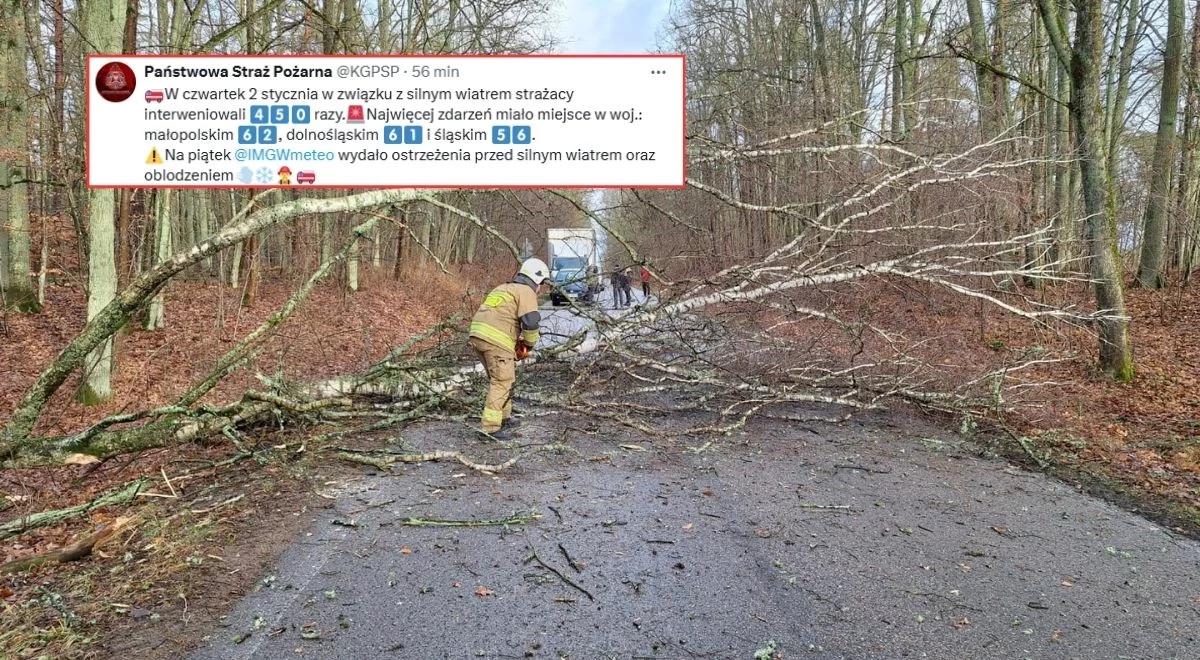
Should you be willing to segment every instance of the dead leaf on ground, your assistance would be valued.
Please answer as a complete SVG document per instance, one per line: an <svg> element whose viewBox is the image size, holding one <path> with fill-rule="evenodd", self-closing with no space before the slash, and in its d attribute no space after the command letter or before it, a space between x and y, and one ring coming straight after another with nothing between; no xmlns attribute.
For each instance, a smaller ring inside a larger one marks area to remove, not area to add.
<svg viewBox="0 0 1200 660"><path fill-rule="evenodd" d="M474 593L477 597L485 597L494 595L493 591L484 586L480 585L475 588Z"/></svg>
<svg viewBox="0 0 1200 660"><path fill-rule="evenodd" d="M81 466L99 463L100 459L95 456L81 453L71 453L63 459L63 465L77 465Z"/></svg>

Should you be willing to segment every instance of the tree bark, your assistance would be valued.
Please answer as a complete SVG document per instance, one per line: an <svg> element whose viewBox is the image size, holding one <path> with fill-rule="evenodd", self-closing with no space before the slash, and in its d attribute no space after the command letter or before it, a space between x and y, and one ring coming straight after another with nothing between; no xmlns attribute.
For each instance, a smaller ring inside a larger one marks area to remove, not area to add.
<svg viewBox="0 0 1200 660"><path fill-rule="evenodd" d="M1074 122L1086 222L1091 276L1097 307L1107 315L1097 321L1099 332L1099 361L1101 369L1116 381L1127 381L1133 378L1134 369L1114 227L1113 210L1107 199L1107 176L1099 86L1103 38L1103 11L1101 0L1079 0L1076 4L1075 41L1069 49L1050 0L1037 0L1051 41L1059 58L1070 61L1072 94L1070 109Z"/></svg>
<svg viewBox="0 0 1200 660"><path fill-rule="evenodd" d="M117 276L115 262L115 196L113 190L96 189L89 192L88 311L89 322L99 317L115 297L117 285ZM83 29L85 48L92 53L114 53L121 49L126 16L127 0L90 0L84 4ZM86 378L79 392L79 399L88 405L111 399L111 380L114 364L113 344L111 331L101 340L90 346L85 373ZM112 329L114 333L125 321ZM86 86L92 82L84 80Z"/></svg>
<svg viewBox="0 0 1200 660"><path fill-rule="evenodd" d="M1167 0L1168 14L1168 29L1164 59L1164 69L1157 131L1144 225L1141 255L1137 282L1147 288L1161 288L1166 284L1163 269L1168 207L1172 177L1175 167L1176 127L1181 70L1183 37L1185 17L1183 0Z"/></svg>
<svg viewBox="0 0 1200 660"><path fill-rule="evenodd" d="M155 263L159 263L170 257L172 246L172 190L168 189L159 190L156 199ZM148 330L157 330L165 326L165 286L152 298L144 328Z"/></svg>
<svg viewBox="0 0 1200 660"><path fill-rule="evenodd" d="M15 311L31 313L40 311L40 305L31 277L31 237L29 219L29 196L28 128L31 118L29 111L30 96L26 71L27 44L24 11L19 0L0 0L0 23L6 26L0 34L0 63L4 85L0 100L0 129L3 133L0 140L0 188L7 198L7 213L0 217L2 223L1 239L6 241L7 260L4 273L0 273L0 291L3 295L4 306Z"/></svg>
<svg viewBox="0 0 1200 660"><path fill-rule="evenodd" d="M1197 143L1200 139L1200 75L1196 69L1200 64L1200 0L1196 0L1194 8L1189 61L1187 68L1187 100L1185 108L1185 123L1177 208L1177 240L1175 252L1175 265L1182 269L1182 283L1187 284L1190 279L1190 265L1197 232L1197 216L1200 209L1200 180L1198 180Z"/></svg>

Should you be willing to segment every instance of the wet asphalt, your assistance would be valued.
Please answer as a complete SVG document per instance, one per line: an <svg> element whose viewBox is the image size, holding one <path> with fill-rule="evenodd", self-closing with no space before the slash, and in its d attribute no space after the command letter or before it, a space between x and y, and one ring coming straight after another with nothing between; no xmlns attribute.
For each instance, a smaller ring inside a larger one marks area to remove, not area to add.
<svg viewBox="0 0 1200 660"><path fill-rule="evenodd" d="M311 528L222 620L192 658L756 658L853 658L1191 658L1200 626L1200 545L1050 478L984 457L925 419L897 412L867 416L845 424L801 424L755 420L743 435L718 440L697 453L708 439L655 440L562 414L542 415L529 408L520 443L562 442L571 450L527 455L512 468L492 477L453 463L410 465L385 473L372 470L339 485L329 508L312 511ZM451 422L429 422L405 430L404 439L414 449L458 448L482 460L509 456ZM523 524L456 527L405 526L407 517L492 521L525 512L540 516Z"/></svg>

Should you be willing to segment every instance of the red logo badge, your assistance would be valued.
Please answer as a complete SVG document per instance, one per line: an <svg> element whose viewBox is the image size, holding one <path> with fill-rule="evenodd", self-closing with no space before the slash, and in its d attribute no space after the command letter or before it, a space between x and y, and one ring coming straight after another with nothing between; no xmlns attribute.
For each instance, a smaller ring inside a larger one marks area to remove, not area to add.
<svg viewBox="0 0 1200 660"><path fill-rule="evenodd" d="M111 102L120 102L125 100L133 94L136 86L136 78L132 69L127 65L121 62L111 62L102 66L97 73L95 83L98 92L105 99Z"/></svg>

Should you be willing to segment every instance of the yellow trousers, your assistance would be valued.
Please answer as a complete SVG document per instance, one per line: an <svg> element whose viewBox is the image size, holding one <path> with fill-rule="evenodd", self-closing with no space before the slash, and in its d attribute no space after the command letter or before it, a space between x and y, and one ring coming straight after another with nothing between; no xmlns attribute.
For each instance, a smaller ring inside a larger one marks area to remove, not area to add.
<svg viewBox="0 0 1200 660"><path fill-rule="evenodd" d="M513 353L473 336L468 343L480 357L490 381L481 418L481 429L487 433L492 433L500 429L504 420L512 416L512 391L515 380L515 364L516 358Z"/></svg>

